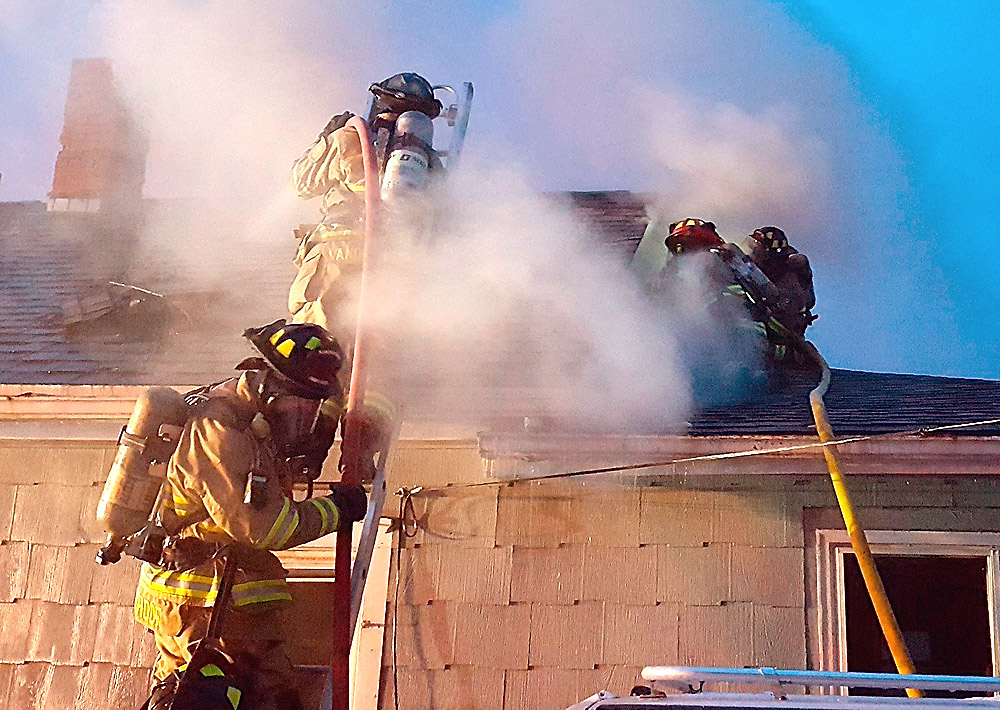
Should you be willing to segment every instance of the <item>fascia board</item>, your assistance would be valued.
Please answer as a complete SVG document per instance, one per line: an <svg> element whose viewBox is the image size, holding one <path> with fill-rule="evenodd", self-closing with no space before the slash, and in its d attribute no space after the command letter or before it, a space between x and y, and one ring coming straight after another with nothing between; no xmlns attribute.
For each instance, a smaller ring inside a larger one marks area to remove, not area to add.
<svg viewBox="0 0 1000 710"><path fill-rule="evenodd" d="M603 466L656 463L660 465L630 470L622 474L641 478L674 475L825 475L827 471L816 438L807 436L637 436L511 434L481 433L479 439L480 455L491 464L489 468L497 478L519 478L524 473L541 476L565 472L580 468L599 468ZM840 459L847 473L901 475L1000 475L1000 437L913 436L896 438L880 436L837 446ZM707 457L752 451L752 455L720 458Z"/></svg>

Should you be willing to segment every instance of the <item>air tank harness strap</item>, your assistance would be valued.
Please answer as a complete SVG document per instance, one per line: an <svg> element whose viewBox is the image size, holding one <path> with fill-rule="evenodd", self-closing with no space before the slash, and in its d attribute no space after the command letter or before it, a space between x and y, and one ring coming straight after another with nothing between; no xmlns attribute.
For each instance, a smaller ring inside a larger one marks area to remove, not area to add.
<svg viewBox="0 0 1000 710"><path fill-rule="evenodd" d="M127 426L123 426L119 434L116 445L120 445L123 444L137 448L141 451L145 449L147 442L147 437L134 435L127 431Z"/></svg>

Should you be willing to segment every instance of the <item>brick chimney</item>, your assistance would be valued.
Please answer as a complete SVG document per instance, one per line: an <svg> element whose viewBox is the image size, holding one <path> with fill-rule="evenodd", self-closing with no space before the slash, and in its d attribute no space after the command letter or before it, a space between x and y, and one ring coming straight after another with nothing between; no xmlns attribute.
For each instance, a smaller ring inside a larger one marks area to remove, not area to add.
<svg viewBox="0 0 1000 710"><path fill-rule="evenodd" d="M61 148L56 161L52 189L49 195L48 210L56 212L110 212L120 208L135 209L141 201L148 144L146 137L133 119L116 86L110 59L74 59L71 70L61 138Z"/></svg>

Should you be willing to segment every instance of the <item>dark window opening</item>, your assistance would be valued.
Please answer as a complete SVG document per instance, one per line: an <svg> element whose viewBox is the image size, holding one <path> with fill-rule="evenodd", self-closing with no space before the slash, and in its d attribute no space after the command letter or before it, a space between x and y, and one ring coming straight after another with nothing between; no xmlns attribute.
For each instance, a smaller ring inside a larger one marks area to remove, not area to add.
<svg viewBox="0 0 1000 710"><path fill-rule="evenodd" d="M876 555L876 562L890 601L918 673L993 676L987 588L987 561L985 557L897 556ZM848 671L896 673L896 669L879 625L855 556L848 553L845 557L845 580ZM903 691L854 688L853 694L903 696ZM954 693L928 691L925 695L940 697L969 697L984 694L968 692Z"/></svg>

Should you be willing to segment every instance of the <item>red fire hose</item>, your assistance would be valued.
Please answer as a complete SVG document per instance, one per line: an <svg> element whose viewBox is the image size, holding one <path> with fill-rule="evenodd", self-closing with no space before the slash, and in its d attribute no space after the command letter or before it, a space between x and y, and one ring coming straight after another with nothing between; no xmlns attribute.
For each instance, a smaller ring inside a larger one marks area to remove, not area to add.
<svg viewBox="0 0 1000 710"><path fill-rule="evenodd" d="M364 402L366 378L366 357L368 350L368 334L365 328L366 298L372 262L372 251L380 204L378 171L372 139L366 121L354 115L346 125L356 131L360 140L364 164L365 186L365 235L351 378L346 410L348 416ZM348 710L350 703L350 654L354 630L351 624L351 558L353 535L352 525L348 525L338 530L336 542L335 573L333 593L335 610L332 666L333 696L333 710ZM345 465L342 472L342 481L351 484L360 482L361 470L355 438L349 437L342 442Z"/></svg>

